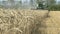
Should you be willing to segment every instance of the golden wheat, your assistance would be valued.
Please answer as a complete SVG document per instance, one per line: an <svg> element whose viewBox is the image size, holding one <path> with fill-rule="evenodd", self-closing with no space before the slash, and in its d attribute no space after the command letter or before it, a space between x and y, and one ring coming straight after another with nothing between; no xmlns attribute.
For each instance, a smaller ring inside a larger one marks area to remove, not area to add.
<svg viewBox="0 0 60 34"><path fill-rule="evenodd" d="M23 10L17 9L18 10L10 9L0 9L0 34L35 34L35 32L38 33L38 29L40 26L41 22L46 15L45 14L49 12L46 10L44 10L46 12L43 12L43 10L26 10L24 8ZM43 26L42 24L41 27ZM44 24L44 26L45 26L45 25Z"/></svg>
<svg viewBox="0 0 60 34"><path fill-rule="evenodd" d="M14 10L16 9L0 9L0 34L60 34L60 20L59 22L60 18L59 14L60 16L60 11L50 11L50 13L48 15L51 17L47 17L47 15L48 11L46 10L33 10L21 9L23 10L19 9Z"/></svg>

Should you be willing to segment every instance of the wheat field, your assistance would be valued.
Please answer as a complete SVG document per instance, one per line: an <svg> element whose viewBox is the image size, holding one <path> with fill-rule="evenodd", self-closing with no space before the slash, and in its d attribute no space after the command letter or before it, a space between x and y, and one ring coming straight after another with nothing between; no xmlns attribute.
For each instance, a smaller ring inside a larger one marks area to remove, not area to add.
<svg viewBox="0 0 60 34"><path fill-rule="evenodd" d="M60 11L51 11L49 14L51 17L47 19L46 23L48 28L47 29L47 34L60 34Z"/></svg>
<svg viewBox="0 0 60 34"><path fill-rule="evenodd" d="M31 10L21 9L23 10L19 9L14 10L16 9L0 9L0 34L60 34L60 20L59 22L60 19L59 14L60 16L60 12L58 11L50 11L48 15L50 16L48 18L47 15L48 11L46 10Z"/></svg>

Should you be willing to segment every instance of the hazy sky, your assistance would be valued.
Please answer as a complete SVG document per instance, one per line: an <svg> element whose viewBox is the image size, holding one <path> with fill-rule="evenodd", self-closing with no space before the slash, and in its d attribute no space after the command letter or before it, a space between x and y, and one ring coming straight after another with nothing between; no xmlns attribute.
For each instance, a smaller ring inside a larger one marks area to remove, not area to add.
<svg viewBox="0 0 60 34"><path fill-rule="evenodd" d="M60 1L60 0L56 0L59 1Z"/></svg>
<svg viewBox="0 0 60 34"><path fill-rule="evenodd" d="M60 0L56 0L59 1L60 1Z"/></svg>
<svg viewBox="0 0 60 34"><path fill-rule="evenodd" d="M60 0L55 1L57 2L57 5L59 1L60 3Z"/></svg>
<svg viewBox="0 0 60 34"><path fill-rule="evenodd" d="M1 1L8 1L6 0L0 0ZM60 1L60 0L56 0L57 2ZM27 0L22 0L23 2ZM18 1L20 0L15 0ZM30 0L28 0L28 1L29 1Z"/></svg>
<svg viewBox="0 0 60 34"><path fill-rule="evenodd" d="M4 1L2 0L0 0L0 1ZM60 0L56 0L59 1L60 1ZM24 1L26 0L22 0ZM20 0L18 0L18 1L19 1Z"/></svg>

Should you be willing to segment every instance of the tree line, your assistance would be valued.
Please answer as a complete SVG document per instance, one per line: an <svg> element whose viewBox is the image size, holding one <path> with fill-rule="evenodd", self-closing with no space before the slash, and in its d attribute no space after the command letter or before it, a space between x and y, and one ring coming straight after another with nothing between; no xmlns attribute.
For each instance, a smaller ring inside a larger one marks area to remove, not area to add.
<svg viewBox="0 0 60 34"><path fill-rule="evenodd" d="M30 4L25 4L29 7L36 7L36 9L42 9L55 10L60 10L60 4L57 5L56 2L56 0L29 0ZM24 8L24 5L26 7L24 4L23 2L23 7L22 6L22 1L23 1L25 0L19 0L19 1L15 3L15 1L18 1L16 0L9 0L6 2L10 3L13 8L15 7L18 8L18 6L23 8ZM29 2L27 0L26 1ZM4 5L6 5L5 3ZM4 4L4 1L3 2Z"/></svg>

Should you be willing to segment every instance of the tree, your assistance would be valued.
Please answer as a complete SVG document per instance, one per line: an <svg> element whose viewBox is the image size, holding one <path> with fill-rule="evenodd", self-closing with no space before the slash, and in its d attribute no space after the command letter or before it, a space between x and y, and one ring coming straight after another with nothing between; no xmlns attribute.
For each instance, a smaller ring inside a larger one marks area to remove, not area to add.
<svg viewBox="0 0 60 34"><path fill-rule="evenodd" d="M43 5L43 0L36 0L37 5L37 9L43 9L44 8Z"/></svg>
<svg viewBox="0 0 60 34"><path fill-rule="evenodd" d="M33 6L33 0L30 0L30 5Z"/></svg>
<svg viewBox="0 0 60 34"><path fill-rule="evenodd" d="M9 8L14 8L12 7L16 5L15 4L14 0L10 0L6 1L9 3Z"/></svg>
<svg viewBox="0 0 60 34"><path fill-rule="evenodd" d="M54 7L51 7L56 5L56 1L54 0L46 0L47 2L47 8L49 12L51 8L52 8Z"/></svg>

